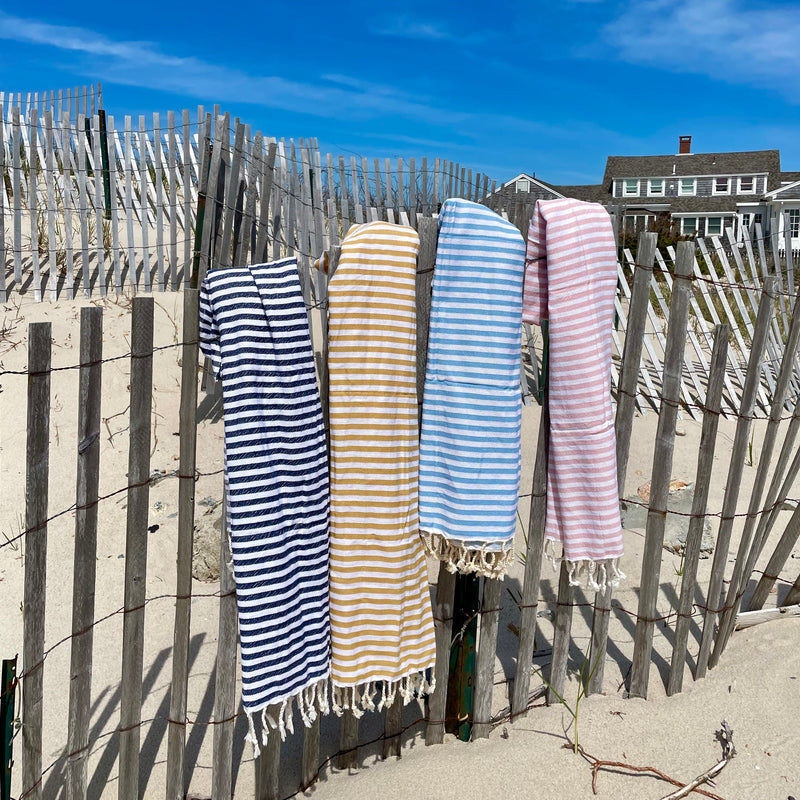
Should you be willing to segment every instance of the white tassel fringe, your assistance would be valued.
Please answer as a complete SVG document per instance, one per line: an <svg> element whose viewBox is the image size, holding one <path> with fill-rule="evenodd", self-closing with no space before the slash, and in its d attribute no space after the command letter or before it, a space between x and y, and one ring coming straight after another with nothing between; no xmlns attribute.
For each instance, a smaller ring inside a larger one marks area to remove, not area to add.
<svg viewBox="0 0 800 800"><path fill-rule="evenodd" d="M549 539L545 542L545 556L551 562L554 572L558 570L562 562L566 562L570 584L574 586L584 585L591 588L596 592L611 587L617 588L621 580L625 580L627 576L622 572L619 566L619 558L612 558L595 561L587 559L572 561L566 559L563 555L556 555L555 549L559 543Z"/></svg>
<svg viewBox="0 0 800 800"><path fill-rule="evenodd" d="M441 534L428 531L421 531L420 535L427 553L443 562L450 573L470 574L474 573L491 578L502 578L514 560L514 553L510 542L506 549L496 550L489 550L486 545L479 549L471 549L464 544L459 544L449 540Z"/></svg>

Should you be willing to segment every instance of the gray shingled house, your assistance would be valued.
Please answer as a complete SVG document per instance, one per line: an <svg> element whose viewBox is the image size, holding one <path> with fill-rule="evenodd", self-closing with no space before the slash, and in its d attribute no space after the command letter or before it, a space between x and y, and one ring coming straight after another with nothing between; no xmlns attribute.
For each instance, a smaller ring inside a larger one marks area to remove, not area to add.
<svg viewBox="0 0 800 800"><path fill-rule="evenodd" d="M571 197L603 204L612 213L619 213L625 230L635 230L651 227L659 217L668 216L683 235L720 235L731 226L738 235L753 224L760 223L765 231L777 230L783 248L785 224L789 226L792 250L800 248L800 172L781 172L779 150L712 153L691 153L691 136L680 136L678 154L650 156L608 156L603 182L598 185L554 185L523 173L499 187L496 193L502 197L501 205L562 197Z"/></svg>

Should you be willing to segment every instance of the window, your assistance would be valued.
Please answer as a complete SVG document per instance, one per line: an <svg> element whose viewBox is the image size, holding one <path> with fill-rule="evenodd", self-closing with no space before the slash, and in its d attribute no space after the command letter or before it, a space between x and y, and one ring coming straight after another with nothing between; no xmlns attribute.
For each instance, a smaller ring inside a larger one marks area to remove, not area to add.
<svg viewBox="0 0 800 800"><path fill-rule="evenodd" d="M690 196L696 194L696 182L694 178L681 178L679 185L679 195L684 196Z"/></svg>
<svg viewBox="0 0 800 800"><path fill-rule="evenodd" d="M681 235L692 235L696 233L698 229L696 217L683 217L681 221Z"/></svg>
<svg viewBox="0 0 800 800"><path fill-rule="evenodd" d="M519 179L516 183L516 193L526 193L530 192L530 181L526 179Z"/></svg>
<svg viewBox="0 0 800 800"><path fill-rule="evenodd" d="M741 219L742 229L746 229L750 228L751 222L751 213L743 213Z"/></svg>
<svg viewBox="0 0 800 800"><path fill-rule="evenodd" d="M753 222L753 226L758 225L762 225L762 214L760 213L755 213L754 215Z"/></svg>
<svg viewBox="0 0 800 800"><path fill-rule="evenodd" d="M728 194L729 190L730 178L714 178L713 194Z"/></svg>
<svg viewBox="0 0 800 800"><path fill-rule="evenodd" d="M639 183L638 179L626 179L623 183L623 196L638 196L639 192Z"/></svg>
<svg viewBox="0 0 800 800"><path fill-rule="evenodd" d="M664 196L664 179L649 179L649 195L658 196Z"/></svg>
<svg viewBox="0 0 800 800"><path fill-rule="evenodd" d="M716 235L720 235L722 232L722 218L717 216L718 217L707 217L707 224L706 235L711 236Z"/></svg>
<svg viewBox="0 0 800 800"><path fill-rule="evenodd" d="M788 211L790 236L796 238L800 237L800 209L792 209Z"/></svg>
<svg viewBox="0 0 800 800"><path fill-rule="evenodd" d="M746 177L739 177L739 193L746 194L751 194L755 192L755 179L751 176Z"/></svg>

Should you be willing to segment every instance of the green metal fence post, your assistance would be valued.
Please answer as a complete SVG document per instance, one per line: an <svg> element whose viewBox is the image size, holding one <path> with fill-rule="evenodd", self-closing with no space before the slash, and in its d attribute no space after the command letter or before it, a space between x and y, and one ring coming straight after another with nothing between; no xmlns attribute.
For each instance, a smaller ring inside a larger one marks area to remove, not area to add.
<svg viewBox="0 0 800 800"><path fill-rule="evenodd" d="M16 671L17 657L2 661L2 677L0 681L0 725L2 725L2 737L0 737L0 755L2 762L2 782L0 782L0 792L3 800L11 800L11 771L13 763L12 752L13 745Z"/></svg>

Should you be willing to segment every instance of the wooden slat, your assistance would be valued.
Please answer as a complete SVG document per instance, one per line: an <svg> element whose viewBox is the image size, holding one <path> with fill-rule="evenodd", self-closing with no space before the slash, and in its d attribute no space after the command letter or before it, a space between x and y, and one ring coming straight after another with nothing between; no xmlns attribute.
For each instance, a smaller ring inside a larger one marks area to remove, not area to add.
<svg viewBox="0 0 800 800"><path fill-rule="evenodd" d="M402 746L401 736L403 728L403 699L399 692L395 696L394 702L385 710L385 720L383 750L383 760L394 757L400 758Z"/></svg>
<svg viewBox="0 0 800 800"><path fill-rule="evenodd" d="M720 594L736 510L755 403L763 364L763 359L773 306L773 299L778 279L771 275L764 283L747 369L735 434L717 538L708 589L700 648L696 662L695 680L704 677L708 667L714 633L714 625L717 612L714 607Z"/></svg>
<svg viewBox="0 0 800 800"><path fill-rule="evenodd" d="M671 296L658 426L656 436L642 568L642 575L634 643L634 653L631 673L630 696L647 697L665 526L673 457L676 425L689 312L690 276L692 272L694 253L694 242L680 242L678 246L673 291Z"/></svg>
<svg viewBox="0 0 800 800"><path fill-rule="evenodd" d="M241 123L237 123L235 129L233 150L230 165L230 170L226 183L226 192L223 204L223 223L220 251L218 267L226 267L231 266L231 246L234 228L235 208L237 201L243 156L244 142L244 127Z"/></svg>
<svg viewBox="0 0 800 800"><path fill-rule="evenodd" d="M164 209L163 164L163 150L161 137L159 112L153 114L153 133L155 196L156 214L156 249L157 281L158 291L163 292L165 288L164 237Z"/></svg>
<svg viewBox="0 0 800 800"><path fill-rule="evenodd" d="M131 117L126 115L124 119L124 135L125 159L123 164L125 184L125 203L127 243L128 279L134 291L138 288L138 280L135 247L133 209L134 204L133 195L133 171ZM145 223L142 221L139 228L143 228Z"/></svg>
<svg viewBox="0 0 800 800"><path fill-rule="evenodd" d="M235 583L231 565L232 557L227 526L227 497L224 499L220 552L220 589L219 620L213 717L215 722L214 727L212 763L212 800L232 800L232 762L235 703L237 649L237 621Z"/></svg>
<svg viewBox="0 0 800 800"><path fill-rule="evenodd" d="M212 258L218 201L218 182L222 153L222 130L224 126L221 119L216 126L207 180L205 182L203 198L203 219L200 234L201 244L199 254L196 277L193 273L192 285L199 287L212 263Z"/></svg>
<svg viewBox="0 0 800 800"><path fill-rule="evenodd" d="M184 286L189 286L191 277L192 245L192 211L194 199L193 195L192 172L192 142L190 132L189 110L185 109L182 113L183 137L183 161L182 165L184 226L183 261L183 280Z"/></svg>
<svg viewBox="0 0 800 800"><path fill-rule="evenodd" d="M147 162L147 149L146 142L147 138L146 121L144 115L139 115L139 138L138 142L139 168L140 213L142 244L142 274L144 285L144 291L149 293L152 289L152 282L150 260L149 233L150 227L150 213L149 190L150 177Z"/></svg>
<svg viewBox="0 0 800 800"><path fill-rule="evenodd" d="M526 715L530 688L533 657L535 646L538 614L539 588L544 548L546 504L547 466L547 447L549 431L548 407L546 397L541 413L532 483L525 558L525 568L522 589L522 606L520 615L517 663L511 705L512 718Z"/></svg>
<svg viewBox="0 0 800 800"><path fill-rule="evenodd" d="M69 689L68 752L74 754L67 762L66 797L70 800L85 800L87 789L87 772L91 698L97 545L98 495L100 461L102 358L102 308L84 306L81 310L79 387L78 394L77 468L70 675Z"/></svg>
<svg viewBox="0 0 800 800"><path fill-rule="evenodd" d="M280 800L280 770L281 736L274 730L268 738L266 747L260 747L260 756L255 762L256 781L255 794L255 800ZM268 707L267 713L277 719L281 708L280 703Z"/></svg>
<svg viewBox="0 0 800 800"><path fill-rule="evenodd" d="M22 789L24 795L32 800L40 800L42 796L42 730L44 651L47 563L47 533L49 470L50 377L51 357L51 322L29 323L28 332L28 368L25 509L25 555L23 635L22 718Z"/></svg>
<svg viewBox="0 0 800 800"><path fill-rule="evenodd" d="M153 298L140 296L133 299L131 331L130 409L126 543L125 560L125 576L120 714L118 797L122 800L138 800L139 758L145 611L150 467L154 312Z"/></svg>
<svg viewBox="0 0 800 800"><path fill-rule="evenodd" d="M13 252L15 289L19 289L22 278L22 209L21 205L23 174L21 168L21 134L20 109L18 105L12 109L12 128L13 134L12 145L13 149L12 156L13 217Z"/></svg>
<svg viewBox="0 0 800 800"><path fill-rule="evenodd" d="M779 574L785 565L786 559L782 554L786 551L790 555L795 543L793 535L787 528L781 537L758 583L748 606L748 611L758 610L764 605ZM788 498L790 490L800 472L800 447L794 455L776 497L776 502L769 512L766 527L763 533L765 540L769 536L782 509L783 502ZM800 406L796 406L795 413L792 417L775 473L776 478L783 473L782 463L794 445L800 423Z"/></svg>
<svg viewBox="0 0 800 800"><path fill-rule="evenodd" d="M445 713L449 672L449 658L451 645L456 575L447 570L446 565L442 562L439 569L434 606L434 617L436 644L435 678L436 684L435 690L429 695L428 707L429 715L426 729L425 742L428 746L442 743L444 739L445 725Z"/></svg>
<svg viewBox="0 0 800 800"><path fill-rule="evenodd" d="M0 188L0 303L5 303L7 298L6 275L6 248L5 229L6 207L6 196L5 183ZM3 97L0 95L0 174L5 182L6 169L5 146L5 125L4 118Z"/></svg>
<svg viewBox="0 0 800 800"><path fill-rule="evenodd" d="M263 147L263 136L259 131L256 135L246 163L247 174L246 201L237 252L234 259L235 264L242 265L256 262L255 250L257 230L256 225L256 204L258 197L258 184L262 169ZM253 260L248 262L248 255L253 252Z"/></svg>
<svg viewBox="0 0 800 800"><path fill-rule="evenodd" d="M359 767L358 750L358 737L359 721L353 713L352 709L348 708L344 710L340 719L340 748L337 765L339 770L357 771ZM349 695L352 703L353 690L348 688L343 690Z"/></svg>
<svg viewBox="0 0 800 800"><path fill-rule="evenodd" d="M696 578L706 517L708 497L713 465L728 347L729 325L721 325L716 327L708 382L694 489L694 493L684 553L680 595L667 694L671 695L681 692L696 584Z"/></svg>
<svg viewBox="0 0 800 800"><path fill-rule="evenodd" d="M55 216L56 212L55 189L55 162L53 140L54 133L52 111L47 109L44 115L45 157L45 176L48 246L48 288L51 301L55 301L57 297L58 275L55 227L56 223Z"/></svg>
<svg viewBox="0 0 800 800"><path fill-rule="evenodd" d="M259 218L257 229L257 241L254 262L257 263L268 260L267 247L270 227L269 222L270 202L274 180L274 174L277 151L277 146L276 142L269 142L266 159L263 163L263 169L262 173Z"/></svg>
<svg viewBox="0 0 800 800"><path fill-rule="evenodd" d="M38 120L37 111L34 107L30 112L29 121L29 137L28 162L29 166L28 185L28 199L31 251L31 261L33 276L34 299L37 303L42 300L42 286L40 272L38 219L38 179L39 165L38 142Z"/></svg>
<svg viewBox="0 0 800 800"><path fill-rule="evenodd" d="M569 569L566 561L561 561L554 625L553 651L546 698L548 704L559 702L564 693L564 688L568 663L568 657L574 602L574 591L569 578Z"/></svg>
<svg viewBox="0 0 800 800"><path fill-rule="evenodd" d="M616 398L617 405L615 421L616 441L617 483L620 497L624 497L633 420L635 405L652 279L652 267L655 257L657 237L654 233L642 232L639 237L637 252L637 263L630 300L621 369ZM602 692L612 593L612 586L607 586L595 594L590 653L590 660L593 668L587 686L587 693Z"/></svg>
<svg viewBox="0 0 800 800"><path fill-rule="evenodd" d="M110 212L114 282L115 292L119 295L122 291L118 213L117 192L117 158L116 149L113 145L109 150L108 168L110 191ZM114 142L115 135L114 120L113 116L108 116L106 135Z"/></svg>
<svg viewBox="0 0 800 800"><path fill-rule="evenodd" d="M482 598L475 684L473 699L473 714L472 739L488 738L491 731L492 705L494 682L494 670L500 611L500 602L503 584L503 580L485 578L483 584L483 594Z"/></svg>
<svg viewBox="0 0 800 800"><path fill-rule="evenodd" d="M92 120L92 153L94 185L95 227L96 245L96 266L101 297L105 297L107 293L107 278L105 270L105 253L103 176L101 166L100 126L99 118L95 116Z"/></svg>
<svg viewBox="0 0 800 800"><path fill-rule="evenodd" d="M167 154L168 190L169 228L169 264L170 286L173 291L179 287L178 263L178 231L177 227L178 217L177 186L178 177L177 172L176 145L175 118L174 111L168 111Z"/></svg>
<svg viewBox="0 0 800 800"><path fill-rule="evenodd" d="M188 782L184 772L185 745L189 663L189 646L192 586L192 556L194 525L195 499L197 381L198 377L198 290L186 287L184 291L183 305L181 394L179 417L179 438L178 533L175 613L167 761L167 800L183 800Z"/></svg>
<svg viewBox="0 0 800 800"><path fill-rule="evenodd" d="M793 371L794 359L800 344L800 313L793 316L786 342L781 367L774 390L770 415L764 435L754 484L749 501L747 516L740 540L736 560L725 603L726 607L720 621L720 628L709 663L712 668L716 665L733 631L742 596L765 542L764 532L768 519L767 513L761 513L763 495L787 395ZM768 508L776 501L779 484L779 480L773 480L763 507ZM772 311L778 296L773 295Z"/></svg>
<svg viewBox="0 0 800 800"><path fill-rule="evenodd" d="M73 201L71 163L72 157L70 120L68 112L64 112L63 117L60 117L60 145L62 157L62 202L64 210L65 269L66 273L65 295L68 300L73 299L75 286L74 271L74 255L72 217ZM82 219L85 214L79 211L79 219ZM0 238L2 238L2 223L0 223ZM62 101L59 97L59 107ZM0 150L3 145L0 141Z"/></svg>
<svg viewBox="0 0 800 800"><path fill-rule="evenodd" d="M310 726L305 728L301 766L301 784L300 789L304 791L308 790L317 780L319 773L319 759L321 715L318 715Z"/></svg>

